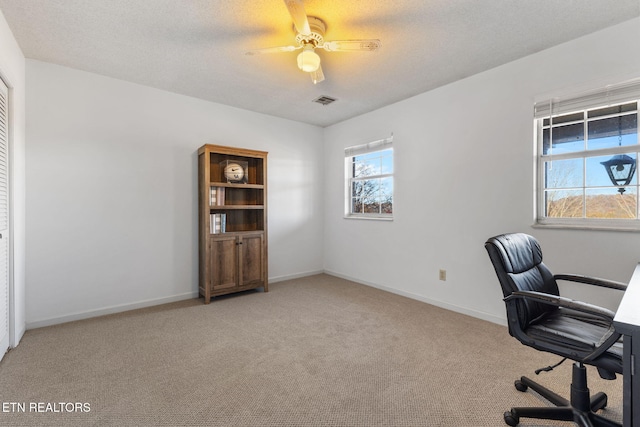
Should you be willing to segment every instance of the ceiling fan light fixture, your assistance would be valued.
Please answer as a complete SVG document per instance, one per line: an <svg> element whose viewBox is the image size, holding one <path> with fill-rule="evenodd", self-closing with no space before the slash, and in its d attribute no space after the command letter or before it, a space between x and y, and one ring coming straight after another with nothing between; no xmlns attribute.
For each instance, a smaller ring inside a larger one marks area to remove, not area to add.
<svg viewBox="0 0 640 427"><path fill-rule="evenodd" d="M299 69L305 72L313 72L317 70L320 66L320 59L319 55L314 52L314 46L311 44L305 45L302 51L297 57L297 62Z"/></svg>
<svg viewBox="0 0 640 427"><path fill-rule="evenodd" d="M313 83L316 84L325 80L320 57L314 49L323 49L328 52L341 51L347 52L358 51L376 51L380 49L382 43L377 39L338 40L324 41L326 25L322 19L314 16L307 16L304 7L305 0L283 0L293 22L293 29L296 34L295 37L296 45L284 46L256 49L246 52L247 55L254 55L260 53L268 53L289 52L302 49L297 56L297 64L299 69L309 74Z"/></svg>

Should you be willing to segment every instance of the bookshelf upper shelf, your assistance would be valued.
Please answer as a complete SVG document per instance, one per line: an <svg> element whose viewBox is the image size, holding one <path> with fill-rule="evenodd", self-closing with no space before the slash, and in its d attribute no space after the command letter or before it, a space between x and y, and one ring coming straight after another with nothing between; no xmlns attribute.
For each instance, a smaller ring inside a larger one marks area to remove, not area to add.
<svg viewBox="0 0 640 427"><path fill-rule="evenodd" d="M210 186L219 187L237 188L258 189L264 189L264 185L260 184L251 184L239 183L217 182L210 182Z"/></svg>

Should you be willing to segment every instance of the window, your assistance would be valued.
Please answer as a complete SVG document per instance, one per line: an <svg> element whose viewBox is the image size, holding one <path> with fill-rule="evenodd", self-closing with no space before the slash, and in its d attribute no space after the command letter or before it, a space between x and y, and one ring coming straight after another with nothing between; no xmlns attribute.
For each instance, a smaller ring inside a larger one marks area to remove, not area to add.
<svg viewBox="0 0 640 427"><path fill-rule="evenodd" d="M609 87L604 90L565 100L554 100L536 104L537 176L537 223L545 225L558 225L603 228L640 229L638 198L638 180L636 168L640 147L638 137L638 100L640 96L640 82L632 83L615 87Z"/></svg>
<svg viewBox="0 0 640 427"><path fill-rule="evenodd" d="M346 191L346 198L345 207L346 217L353 218L368 218L389 219L393 218L393 156L392 137L385 139L345 149Z"/></svg>

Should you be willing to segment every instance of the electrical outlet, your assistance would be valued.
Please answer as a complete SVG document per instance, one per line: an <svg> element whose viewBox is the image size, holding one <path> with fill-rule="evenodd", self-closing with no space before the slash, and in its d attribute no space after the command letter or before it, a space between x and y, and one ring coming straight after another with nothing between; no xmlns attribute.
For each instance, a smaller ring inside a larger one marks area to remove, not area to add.
<svg viewBox="0 0 640 427"><path fill-rule="evenodd" d="M444 281L446 281L446 270L442 269L440 269L439 272L439 280Z"/></svg>

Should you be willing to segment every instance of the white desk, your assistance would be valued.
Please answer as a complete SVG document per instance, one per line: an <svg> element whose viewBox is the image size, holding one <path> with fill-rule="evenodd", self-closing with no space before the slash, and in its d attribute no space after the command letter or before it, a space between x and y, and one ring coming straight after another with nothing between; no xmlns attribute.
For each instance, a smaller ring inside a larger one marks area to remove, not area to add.
<svg viewBox="0 0 640 427"><path fill-rule="evenodd" d="M640 427L640 372L639 368L640 352L640 264L638 264L630 281L614 318L614 325L617 331L624 335L623 365L623 386L624 390L623 401L623 427Z"/></svg>

